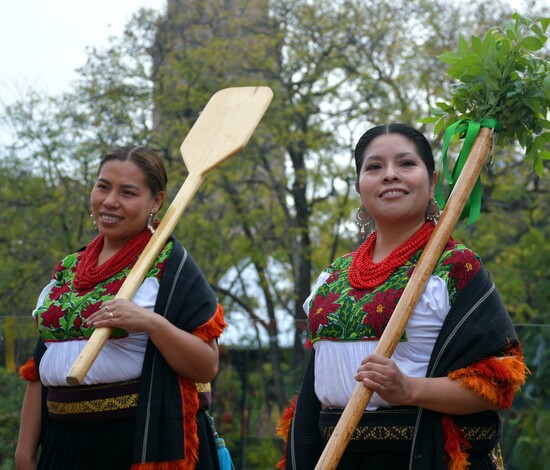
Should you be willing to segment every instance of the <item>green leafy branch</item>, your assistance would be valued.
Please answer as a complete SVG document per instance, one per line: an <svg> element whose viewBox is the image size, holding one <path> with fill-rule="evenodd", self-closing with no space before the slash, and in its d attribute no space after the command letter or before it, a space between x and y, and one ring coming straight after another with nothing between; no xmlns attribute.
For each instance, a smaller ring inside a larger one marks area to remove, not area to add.
<svg viewBox="0 0 550 470"><path fill-rule="evenodd" d="M516 141L526 150L526 161L541 176L544 169L543 160L549 160L550 122L547 118L550 106L550 63L547 57L538 57L535 52L544 52L550 18L540 17L530 19L516 13L502 28L496 27L489 29L484 38L472 36L470 44L461 36L457 52L446 52L438 56L439 60L450 65L447 74L457 80L452 92L450 103L440 102L430 109L432 116L420 121L426 123L435 123L436 134L458 120L467 119L478 121L484 118L496 119L502 126L496 144L510 144Z"/></svg>

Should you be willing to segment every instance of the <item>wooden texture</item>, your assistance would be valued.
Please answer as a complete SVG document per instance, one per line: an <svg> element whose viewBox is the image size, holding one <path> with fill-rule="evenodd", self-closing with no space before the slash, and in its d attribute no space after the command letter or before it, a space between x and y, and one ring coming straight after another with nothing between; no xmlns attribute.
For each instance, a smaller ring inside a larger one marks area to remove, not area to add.
<svg viewBox="0 0 550 470"><path fill-rule="evenodd" d="M164 216L156 231L123 284L115 299L132 299L151 266L175 228L179 219L209 172L240 150L245 146L271 102L273 92L267 87L235 87L221 90L212 96L180 147L181 153L189 174ZM111 333L112 328L100 328L95 330L66 377L68 385L78 385L82 382Z"/></svg>
<svg viewBox="0 0 550 470"><path fill-rule="evenodd" d="M476 181L482 170L486 160L491 150L493 141L491 129L482 128L473 146L463 169L442 213L437 225L418 262L398 304L376 348L374 353L388 358L392 355L404 331L410 316L424 289L451 235ZM361 383L357 383L351 398L333 432L314 470L332 470L336 468L362 415L372 396L373 392Z"/></svg>

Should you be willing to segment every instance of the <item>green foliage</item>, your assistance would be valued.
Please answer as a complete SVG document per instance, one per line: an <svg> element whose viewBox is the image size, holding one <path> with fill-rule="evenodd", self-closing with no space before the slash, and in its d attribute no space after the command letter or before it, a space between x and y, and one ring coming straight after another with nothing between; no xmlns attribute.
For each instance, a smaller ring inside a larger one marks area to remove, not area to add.
<svg viewBox="0 0 550 470"><path fill-rule="evenodd" d="M496 119L503 127L498 139L498 143L513 143L517 140L526 150L526 159L540 176L544 170L543 160L550 159L548 147L550 140L550 122L547 118L550 107L550 63L547 57L537 57L534 52L544 52L550 18L538 17L531 20L517 13L502 28L496 27L489 29L483 38L472 35L470 44L461 36L458 45L458 51L441 53L438 58L449 66L447 73L458 82L453 87L450 103L439 102L431 110L433 117L422 119L423 123L435 123L435 133L439 132L460 119L467 118L476 121L486 118Z"/></svg>
<svg viewBox="0 0 550 470"><path fill-rule="evenodd" d="M355 140L371 125L393 121L412 122L429 111L425 104L449 93L444 63L435 58L458 41L458 34L479 36L489 24L499 24L510 15L498 1L490 0L468 7L435 1L413 0L382 1L278 0L268 3L239 0L223 4L238 6L237 16L220 7L216 17L210 17L204 3L197 0L192 8L174 9L162 19L143 12L132 21L122 39L114 41L106 50L93 50L74 89L58 100L30 98L7 113L15 145L1 149L0 218L4 231L0 239L2 309L27 317L57 258L93 237L86 207L97 161L104 152L130 140L157 149L167 162L170 186L167 201L171 201L187 175L178 148L210 96L221 87L263 84L274 89L274 101L245 149L208 176L175 231L204 270L223 302L229 327L220 341L251 345L260 356L249 362L221 355L220 372L214 385L214 413L217 427L236 463L247 462L247 468L271 468L279 457L280 442L273 437L282 401L298 389L304 364L301 333L296 334L295 352L282 349L282 339L293 341L294 322L304 319L301 305L319 271L339 255L352 250L359 240L352 216L358 204L351 153ZM489 170L498 174L498 183L484 185L486 215L465 239L488 264L506 304L517 321L548 321L550 281L538 259L548 259L548 188L534 176L516 171L516 155L508 154ZM529 421L511 418L510 423L520 435L524 452L541 447L541 439L524 437L522 426ZM548 387L548 377L540 374L541 388ZM235 329L244 331L242 336L232 336ZM280 322L282 314L292 321ZM34 342L29 342L27 357Z"/></svg>
<svg viewBox="0 0 550 470"><path fill-rule="evenodd" d="M26 383L15 374L7 372L3 367L0 367L0 468L5 469L9 469L14 468L13 458L17 441L19 425L19 412L21 405Z"/></svg>

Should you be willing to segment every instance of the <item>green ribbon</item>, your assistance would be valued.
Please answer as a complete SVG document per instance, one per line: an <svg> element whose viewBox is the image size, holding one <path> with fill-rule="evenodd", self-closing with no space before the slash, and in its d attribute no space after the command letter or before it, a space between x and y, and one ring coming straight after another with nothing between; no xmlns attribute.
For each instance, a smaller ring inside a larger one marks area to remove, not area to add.
<svg viewBox="0 0 550 470"><path fill-rule="evenodd" d="M475 121L465 118L454 123L446 129L444 136L442 151L443 174L449 186L449 194L451 193L458 179L481 128L491 128L498 132L502 130L501 124L494 119L483 118L479 121ZM468 217L467 224L473 224L478 219L481 208L481 204L482 188L479 176L461 214L460 219ZM452 139L455 134L458 134L460 139L464 139L463 145L452 171L450 172L447 153ZM443 194L441 183L441 172L435 190L435 198L442 210L445 207L446 199Z"/></svg>

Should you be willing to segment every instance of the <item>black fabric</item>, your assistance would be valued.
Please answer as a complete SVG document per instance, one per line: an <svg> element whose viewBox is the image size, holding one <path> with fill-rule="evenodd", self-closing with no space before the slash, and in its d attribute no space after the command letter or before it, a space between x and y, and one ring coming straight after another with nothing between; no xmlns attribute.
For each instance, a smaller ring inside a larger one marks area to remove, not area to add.
<svg viewBox="0 0 550 470"><path fill-rule="evenodd" d="M518 341L512 322L487 271L483 267L463 290L449 312L438 337L430 360L427 375L431 377L440 377L485 358L500 355L506 347L516 345ZM314 392L314 354L312 352L298 397L295 415L289 432L286 457L286 469L299 470L314 469L323 449L319 428L319 413L321 405ZM348 465L369 463L369 470L396 468L415 470L446 470L441 414L420 408L413 441L413 451L409 456L407 465L403 465L401 454L395 456L395 466L389 466L387 458L381 454L363 459L355 453L350 456L344 454L341 468L353 468ZM457 424L466 423L471 420L500 428L501 422L498 412L486 411L453 418ZM485 450L497 442L491 441L480 449L474 447L470 459L470 470L494 469Z"/></svg>
<svg viewBox="0 0 550 470"><path fill-rule="evenodd" d="M135 421L132 417L128 419L112 421L107 425L103 423L69 423L52 420L43 444L37 470L121 470L130 469L133 445L133 431L135 427Z"/></svg>
<svg viewBox="0 0 550 470"><path fill-rule="evenodd" d="M484 358L500 355L506 347L519 344L513 324L491 279L489 274L484 268L475 277L461 292L457 300L448 314L435 345L430 361L427 376L432 377L445 376L451 371L465 367ZM420 415L419 430L413 448L411 469L425 469L427 461L433 470L446 469L445 457L443 447L443 433L440 414L423 409ZM499 412L487 411L482 414L489 422L500 423ZM454 417L455 421L467 419ZM476 469L472 462L470 470Z"/></svg>
<svg viewBox="0 0 550 470"><path fill-rule="evenodd" d="M141 384L138 401L138 409L134 455L134 463L154 462L179 460L184 458L184 433L182 425L182 413L183 405L178 382L178 377L149 339L146 351L141 379ZM175 239L174 245L163 275L155 307L155 311L183 330L190 332L210 319L215 313L217 306L216 296L194 260Z"/></svg>
<svg viewBox="0 0 550 470"><path fill-rule="evenodd" d="M294 470L305 470L314 469L317 462L322 453L324 445L319 430L319 417L321 409L321 404L314 391L314 369L315 351L311 349L311 354L306 369L301 387L297 398L295 415L289 433L286 451L286 468Z"/></svg>
<svg viewBox="0 0 550 470"><path fill-rule="evenodd" d="M197 464L195 468L198 469L219 469L218 451L217 450L214 433L209 418L204 410L200 409L197 414L197 424L198 428L197 431L199 439L199 456Z"/></svg>

